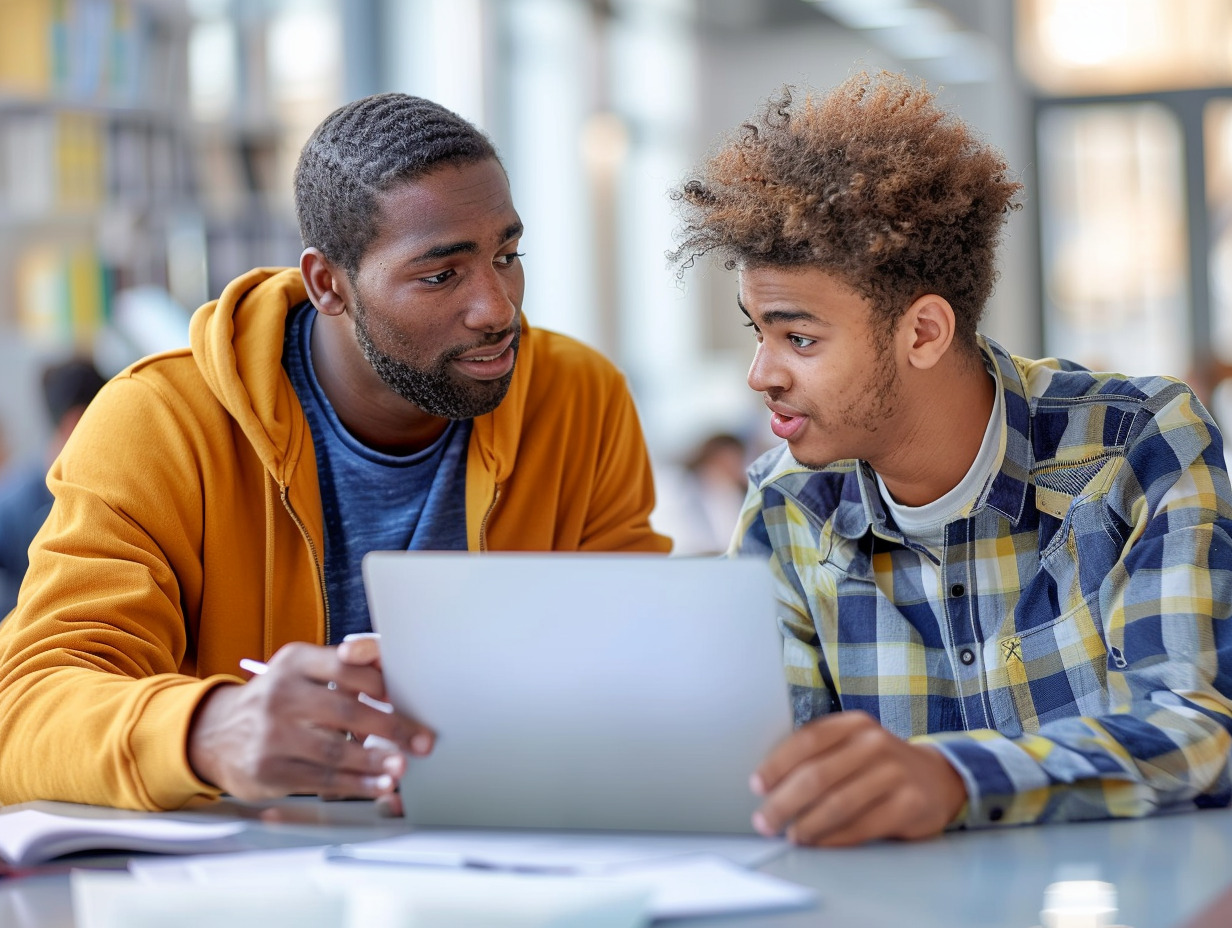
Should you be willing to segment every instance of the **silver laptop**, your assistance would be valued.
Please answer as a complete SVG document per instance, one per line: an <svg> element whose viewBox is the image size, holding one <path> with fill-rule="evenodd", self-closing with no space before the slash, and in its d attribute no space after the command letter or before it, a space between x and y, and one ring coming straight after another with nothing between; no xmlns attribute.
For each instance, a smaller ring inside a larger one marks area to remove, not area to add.
<svg viewBox="0 0 1232 928"><path fill-rule="evenodd" d="M750 817L760 801L748 790L749 775L792 726L769 568L762 560L692 559L647 555L373 552L364 560L364 578L391 701L403 712L435 728L439 738L432 756L412 760L401 787L407 818L418 826L442 826L751 832Z"/></svg>

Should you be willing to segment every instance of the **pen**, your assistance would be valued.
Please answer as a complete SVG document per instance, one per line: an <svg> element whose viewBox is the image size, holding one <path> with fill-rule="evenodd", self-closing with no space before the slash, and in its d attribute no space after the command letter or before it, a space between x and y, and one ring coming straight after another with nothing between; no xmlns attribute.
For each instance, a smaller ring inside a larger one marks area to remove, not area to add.
<svg viewBox="0 0 1232 928"><path fill-rule="evenodd" d="M378 700L361 691L356 697L360 702L389 715L394 711L392 704ZM249 658L240 658L239 663L240 668L255 675L262 675L269 670L268 664L258 660ZM334 686L331 682L330 689Z"/></svg>
<svg viewBox="0 0 1232 928"><path fill-rule="evenodd" d="M349 863L364 863L420 867L496 871L512 873L570 875L578 873L578 867L563 865L505 862L469 857L460 853L412 850L393 848L366 848L361 845L343 844L325 848L325 860Z"/></svg>
<svg viewBox="0 0 1232 928"><path fill-rule="evenodd" d="M239 661L240 668L255 675L260 675L268 672L268 665L264 662L248 658L241 658Z"/></svg>

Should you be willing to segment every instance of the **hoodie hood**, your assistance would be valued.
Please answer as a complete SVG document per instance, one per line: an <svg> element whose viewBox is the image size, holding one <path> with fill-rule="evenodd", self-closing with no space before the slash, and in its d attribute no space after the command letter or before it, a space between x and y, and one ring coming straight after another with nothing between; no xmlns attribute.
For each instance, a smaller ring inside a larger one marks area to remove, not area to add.
<svg viewBox="0 0 1232 928"><path fill-rule="evenodd" d="M233 418L268 471L280 485L287 485L299 460L307 430L306 421L281 361L286 319L292 308L308 299L299 269L259 268L232 280L218 299L205 304L193 314L190 325L190 345L195 360L214 396Z"/></svg>

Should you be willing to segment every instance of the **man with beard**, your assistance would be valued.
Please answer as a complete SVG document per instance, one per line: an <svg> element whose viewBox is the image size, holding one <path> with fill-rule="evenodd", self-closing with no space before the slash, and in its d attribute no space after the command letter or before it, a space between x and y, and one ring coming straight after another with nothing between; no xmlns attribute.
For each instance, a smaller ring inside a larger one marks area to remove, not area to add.
<svg viewBox="0 0 1232 928"><path fill-rule="evenodd" d="M860 75L821 97L775 99L676 193L684 219L677 261L715 252L739 272L739 304L758 340L747 382L765 397L772 430L786 443L755 462L733 551L767 557L778 580L781 628L798 729L753 774L752 789L764 798L753 824L803 844L843 845L881 838L922 838L949 828L1148 814L1157 810L1229 804L1232 731L1232 501L1220 433L1190 390L1176 379L1090 372L1068 361L1017 359L976 331L993 286L996 240L1020 189L1001 157L937 107L931 93L901 77Z"/></svg>
<svg viewBox="0 0 1232 928"><path fill-rule="evenodd" d="M234 281L191 320L191 348L142 360L115 378L97 397L48 477L56 502L33 548L19 604L0 634L0 803L47 799L164 810L225 792L250 800L303 792L389 799L411 753L429 752L433 735L410 718L378 711L357 698L384 694L374 641L353 635L370 630L360 571L363 554L378 549L665 551L670 544L648 528L654 492L640 427L623 378L606 360L569 338L531 328L523 317L522 227L495 149L476 128L433 102L386 93L344 106L326 119L305 145L295 174L296 205L305 247L298 269L252 271ZM246 657L268 660L268 671L244 684L238 662Z"/></svg>

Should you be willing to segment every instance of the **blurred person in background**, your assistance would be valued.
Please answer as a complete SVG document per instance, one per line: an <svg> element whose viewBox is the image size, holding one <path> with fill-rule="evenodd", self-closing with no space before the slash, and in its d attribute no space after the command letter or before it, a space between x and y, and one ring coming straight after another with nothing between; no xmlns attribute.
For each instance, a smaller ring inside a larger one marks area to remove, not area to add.
<svg viewBox="0 0 1232 928"><path fill-rule="evenodd" d="M732 433L718 432L707 437L694 447L682 464L656 474L659 505L652 520L657 529L672 538L674 555L712 555L724 552L731 541L747 488L747 446L743 439Z"/></svg>
<svg viewBox="0 0 1232 928"><path fill-rule="evenodd" d="M41 374L42 395L52 433L44 449L37 456L13 463L0 478L0 615L7 615L17 603L19 589L28 567L28 548L51 509L53 497L46 483L47 471L64 446L87 406L106 382L92 362L83 358L71 358L44 367Z"/></svg>
<svg viewBox="0 0 1232 928"><path fill-rule="evenodd" d="M34 546L19 606L0 627L0 804L40 799L167 810L226 793L251 801L304 793L377 799L392 808L408 756L431 752L435 733L400 713L382 713L357 697L386 693L359 568L369 550L535 550L667 552L671 543L649 527L655 492L640 424L624 377L608 360L573 339L531 326L523 314L522 225L503 166L487 136L461 117L423 98L390 92L353 101L328 116L305 143L294 175L295 201L304 247L298 268L258 268L237 278L191 318L190 347L148 357L115 376L99 394L48 476L56 502ZM266 671L245 682L238 663L246 657L269 661Z"/></svg>
<svg viewBox="0 0 1232 928"><path fill-rule="evenodd" d="M912 80L856 75L827 94L776 96L677 191L683 217L677 261L713 252L739 272L738 303L757 339L747 384L762 395L780 445L753 463L735 554L766 557L778 582L779 621L797 728L758 768L751 786L764 799L753 824L803 844L845 845L883 838L922 839L944 830L1149 814L1227 805L1232 798L1232 499L1221 433L1192 391L1178 379L1091 372L1067 360L1016 358L977 331L995 279L995 257L1005 219L1021 189L1002 157Z"/></svg>

